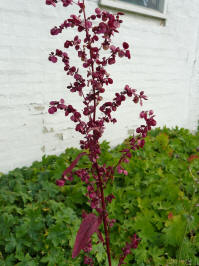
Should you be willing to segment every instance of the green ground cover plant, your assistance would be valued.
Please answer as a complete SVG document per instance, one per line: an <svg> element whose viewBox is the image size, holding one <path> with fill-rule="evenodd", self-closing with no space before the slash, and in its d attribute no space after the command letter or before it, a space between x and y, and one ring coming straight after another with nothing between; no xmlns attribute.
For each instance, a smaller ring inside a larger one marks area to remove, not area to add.
<svg viewBox="0 0 199 266"><path fill-rule="evenodd" d="M126 265L137 265L141 266L150 265L199 265L199 133L193 134L184 129L170 129L166 128L161 129L157 128L147 136L145 145L142 149L134 151L129 164L124 166L128 172L128 176L116 174L114 182L107 185L106 191L107 195L112 192L117 198L108 205L109 217L117 220L111 231L111 247L113 260L112 265L117 265L122 248L129 239L129 231L138 233L141 240L139 246L125 259ZM80 153L78 149L69 148L59 156L44 156L41 162L35 162L29 167L14 170L0 176L0 266L25 265L23 266L44 265L54 266L59 265L72 265L76 266L83 265L84 255L82 251L78 257L73 260L71 256L77 231L81 223L82 208L86 213L91 211L89 204L85 196L86 188L77 177L62 187L56 186L56 180L60 178L63 172ZM113 165L121 156L121 151L128 141L127 139L123 144L111 149L108 142L102 142L101 147L102 155L99 160L99 164ZM105 249L102 243L97 245L98 239L97 234L92 234L93 248L91 252L95 265L108 265ZM88 158L84 156L79 161L74 170L92 166Z"/></svg>

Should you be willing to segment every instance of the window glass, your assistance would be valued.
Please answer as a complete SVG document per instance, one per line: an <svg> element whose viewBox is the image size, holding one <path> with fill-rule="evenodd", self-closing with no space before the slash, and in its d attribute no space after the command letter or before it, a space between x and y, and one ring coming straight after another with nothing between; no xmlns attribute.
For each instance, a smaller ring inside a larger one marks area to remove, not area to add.
<svg viewBox="0 0 199 266"><path fill-rule="evenodd" d="M154 9L160 12L163 12L164 2L164 0L121 0L119 1L131 3L137 5L142 6L148 8Z"/></svg>

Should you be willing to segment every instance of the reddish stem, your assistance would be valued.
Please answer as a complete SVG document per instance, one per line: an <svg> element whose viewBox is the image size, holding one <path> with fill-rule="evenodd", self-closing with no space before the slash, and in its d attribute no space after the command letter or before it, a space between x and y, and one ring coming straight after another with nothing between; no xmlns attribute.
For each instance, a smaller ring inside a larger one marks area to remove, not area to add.
<svg viewBox="0 0 199 266"><path fill-rule="evenodd" d="M86 36L89 41L88 42L88 47L90 54L90 58L92 61L91 48L91 43L89 39L89 35L87 26L87 22L86 24L87 20L85 10L85 4L84 0L83 1L83 6L84 4L83 12L85 24ZM96 111L96 102L95 91L95 87L93 86L94 102L94 107L93 120L95 123ZM93 78L94 66L93 61L91 65L92 78Z"/></svg>
<svg viewBox="0 0 199 266"><path fill-rule="evenodd" d="M104 229L105 233L106 247L108 259L109 266L111 266L111 261L110 246L109 242L110 242L109 236L108 227L106 216L106 206L104 196L103 185L101 177L99 172L97 160L96 163L95 167L97 172L99 183L101 198L101 203L103 211L103 215L102 213L103 219ZM85 10L85 5L84 0L83 1L84 6L83 8L83 12L85 24L86 36L88 40L88 47L90 54L90 58L92 61L91 47L91 43L89 39L89 34L87 26L87 20ZM93 85L94 103L94 107L93 120L95 123L96 113L96 95L95 88ZM93 78L94 66L93 61L91 65L92 75L92 80Z"/></svg>
<svg viewBox="0 0 199 266"><path fill-rule="evenodd" d="M106 206L104 196L103 186L101 177L99 171L97 161L96 164L96 169L98 177L101 195L101 201L103 212L103 221L105 233L106 246L107 250L107 254L108 258L109 266L111 266L111 262L110 245L110 241L108 227L106 216Z"/></svg>
<svg viewBox="0 0 199 266"><path fill-rule="evenodd" d="M128 151L125 152L121 157L117 163L113 168L113 171L115 171L115 169L116 169L119 164L120 166L120 164L126 156L127 154L130 150L129 148Z"/></svg>

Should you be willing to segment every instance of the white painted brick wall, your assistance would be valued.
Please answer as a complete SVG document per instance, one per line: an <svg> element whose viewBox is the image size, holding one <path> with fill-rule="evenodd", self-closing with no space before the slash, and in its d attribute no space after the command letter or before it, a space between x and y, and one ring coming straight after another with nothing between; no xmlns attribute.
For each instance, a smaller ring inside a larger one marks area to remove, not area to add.
<svg viewBox="0 0 199 266"><path fill-rule="evenodd" d="M70 79L64 74L62 63L52 64L47 59L49 52L55 49L63 47L63 42L74 34L71 30L54 37L50 36L49 31L54 25L59 25L73 10L73 6L63 10L61 6L56 8L45 6L44 1L14 0L11 5L9 1L0 1L0 22L1 28L0 51L0 122L1 126L0 135L0 171L6 172L11 169L25 165L30 165L32 161L41 159L42 154L58 154L70 146L78 146L80 137L73 129L74 125L61 112L51 116L47 112L49 101L62 98L69 102L73 101L75 106L81 106L77 95L67 95L65 88ZM199 51L198 47L199 41L199 0L168 0L168 5L166 25L164 26L160 20L133 14L129 14L124 17L124 22L120 30L120 35L115 38L116 44L121 44L124 40L130 43L133 56L131 62L121 58L118 65L114 65L110 70L115 82L109 89L105 98L112 98L116 89L121 90L125 84L129 84L138 89L144 90L150 99L142 109L153 109L157 115L158 126L166 125L170 127L178 126L196 130L199 117ZM118 122L115 126L108 126L104 138L110 141L113 146L121 141L141 122L137 119L141 108L129 102L122 106L117 114ZM88 0L88 13L98 5L96 0ZM74 64L80 62L74 59Z"/></svg>

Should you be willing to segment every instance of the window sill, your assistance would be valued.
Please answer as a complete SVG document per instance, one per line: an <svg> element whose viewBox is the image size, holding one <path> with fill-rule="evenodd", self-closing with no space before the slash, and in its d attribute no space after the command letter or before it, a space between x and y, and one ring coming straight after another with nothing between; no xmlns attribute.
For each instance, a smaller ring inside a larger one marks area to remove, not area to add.
<svg viewBox="0 0 199 266"><path fill-rule="evenodd" d="M122 10L127 12L136 13L147 16L161 19L166 20L166 11L165 13L166 7L166 0L165 0L164 13L159 12L155 10L144 7L137 6L137 5L120 1L116 0L99 0L99 5L102 6Z"/></svg>

